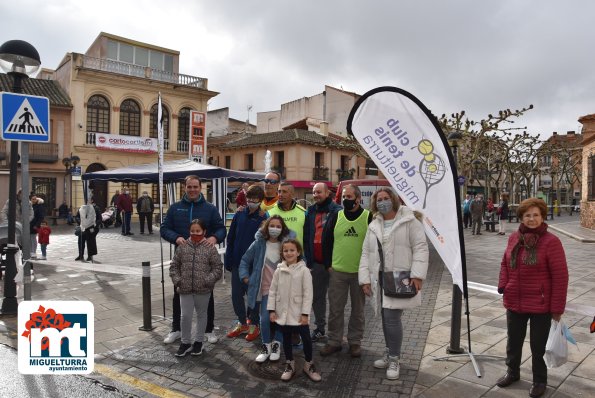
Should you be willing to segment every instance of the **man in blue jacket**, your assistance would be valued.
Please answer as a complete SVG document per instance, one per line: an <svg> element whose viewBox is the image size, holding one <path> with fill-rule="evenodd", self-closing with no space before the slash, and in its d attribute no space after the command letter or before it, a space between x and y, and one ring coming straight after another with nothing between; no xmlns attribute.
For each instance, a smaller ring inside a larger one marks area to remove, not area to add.
<svg viewBox="0 0 595 398"><path fill-rule="evenodd" d="M246 294L248 286L239 279L239 268L241 259L255 239L255 235L262 223L268 218L268 214L259 207L264 198L264 191L259 185L253 185L247 188L246 197L247 204L244 209L235 213L234 217L231 223L227 239L225 259L225 268L232 273L231 280L231 289L233 309L238 319L238 323L233 329L228 332L227 337L234 338L247 332L246 341L253 341L259 336L260 332L258 327L259 323L259 315L258 311L253 311L250 315L251 324L248 327L246 304L244 298Z"/></svg>
<svg viewBox="0 0 595 398"><path fill-rule="evenodd" d="M161 226L160 231L161 237L177 247L186 244L190 234L189 227L192 220L197 219L203 220L207 226L207 232L206 242L213 245L223 242L226 235L226 227L216 207L206 201L201 192L202 188L200 178L195 175L190 175L185 178L185 195L181 200L173 204L168 210ZM179 294L174 289L173 304L173 312L172 331L164 338L164 343L169 344L180 338L180 329L181 311ZM208 311L208 319L206 332L209 342L217 342L216 337L212 334L214 318L214 304L213 295L211 294Z"/></svg>
<svg viewBox="0 0 595 398"><path fill-rule="evenodd" d="M309 207L306 213L306 217L303 236L304 242L304 253L307 265L311 270L313 285L313 302L312 306L314 311L316 328L312 334L312 341L316 341L325 336L326 316L326 299L329 282L329 274L324 264L323 258L322 241L323 232L328 216L339 211L343 208L332 201L331 193L327 185L323 183L316 183L313 187L313 197L315 204Z"/></svg>

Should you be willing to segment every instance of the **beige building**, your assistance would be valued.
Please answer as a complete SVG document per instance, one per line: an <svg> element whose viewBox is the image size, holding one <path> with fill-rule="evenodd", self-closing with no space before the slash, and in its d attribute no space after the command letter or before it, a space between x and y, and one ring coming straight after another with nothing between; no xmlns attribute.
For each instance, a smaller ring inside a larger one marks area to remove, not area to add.
<svg viewBox="0 0 595 398"><path fill-rule="evenodd" d="M580 206L581 206L580 219L581 225L586 228L595 229L595 114L591 114L580 117L578 121L583 125L582 132L583 137L582 144L582 192Z"/></svg>
<svg viewBox="0 0 595 398"><path fill-rule="evenodd" d="M43 198L45 203L47 216L51 216L53 212L65 199L68 203L69 181L62 163L62 158L70 156L71 146L71 115L73 107L67 93L54 81L30 78L23 81L23 88L24 94L47 97L50 103L50 143L28 143L29 164L29 189ZM0 192L0 206L3 206L8 198L8 194L10 163L10 142L0 140ZM13 79L5 74L0 74L0 91L11 92ZM21 187L21 165L19 161L17 186ZM21 146L19 144L19 151L22 155Z"/></svg>
<svg viewBox="0 0 595 398"><path fill-rule="evenodd" d="M83 173L140 164L156 162L157 114L158 93L161 91L163 106L165 161L189 157L189 114L191 110L206 112L208 100L218 94L208 90L208 82L206 78L181 74L179 70L180 52L101 32L85 54L67 53L54 71L45 71L42 78L56 80L69 95L73 107L68 129L73 131L72 146L68 152L79 157ZM90 186L96 202L103 208L107 206L113 193L124 185L119 183L92 182ZM156 187L128 183L133 199L146 188L155 200L158 196ZM82 205L82 183L74 180L74 206Z"/></svg>

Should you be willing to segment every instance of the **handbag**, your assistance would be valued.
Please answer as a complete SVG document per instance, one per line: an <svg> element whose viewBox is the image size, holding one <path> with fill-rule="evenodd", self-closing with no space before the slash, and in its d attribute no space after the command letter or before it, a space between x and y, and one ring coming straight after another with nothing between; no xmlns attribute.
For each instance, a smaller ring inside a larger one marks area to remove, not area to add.
<svg viewBox="0 0 595 398"><path fill-rule="evenodd" d="M79 236L81 236L81 228L80 226L76 226L74 230L74 235Z"/></svg>
<svg viewBox="0 0 595 398"><path fill-rule="evenodd" d="M417 295L417 291L415 285L411 282L410 271L384 271L384 257L381 244L377 237L377 243L380 262L379 277L379 284L384 293L387 297L400 298L411 298Z"/></svg>

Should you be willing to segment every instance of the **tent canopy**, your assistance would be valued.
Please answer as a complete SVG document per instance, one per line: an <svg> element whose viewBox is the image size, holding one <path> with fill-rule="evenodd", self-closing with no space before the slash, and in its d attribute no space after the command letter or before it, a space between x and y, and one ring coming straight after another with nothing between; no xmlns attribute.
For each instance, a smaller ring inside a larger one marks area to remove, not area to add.
<svg viewBox="0 0 595 398"><path fill-rule="evenodd" d="M163 179L164 183L181 182L189 175L196 175L202 179L211 180L219 178L226 178L230 181L255 181L264 179L265 174L263 173L240 171L232 170L210 165L201 164L189 159L184 159L165 162L163 163ZM88 180L120 182L158 183L159 178L158 167L157 163L152 163L95 172L87 173L82 176L82 180Z"/></svg>

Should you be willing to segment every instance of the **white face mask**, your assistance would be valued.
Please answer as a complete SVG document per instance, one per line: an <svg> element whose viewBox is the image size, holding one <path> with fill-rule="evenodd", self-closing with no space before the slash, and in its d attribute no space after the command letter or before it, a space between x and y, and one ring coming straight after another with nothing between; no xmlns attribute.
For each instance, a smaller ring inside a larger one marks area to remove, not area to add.
<svg viewBox="0 0 595 398"><path fill-rule="evenodd" d="M247 205L250 210L254 210L260 207L260 203L258 203L248 202Z"/></svg>
<svg viewBox="0 0 595 398"><path fill-rule="evenodd" d="M282 231L282 228L272 227L268 227L269 236L274 238L279 237Z"/></svg>
<svg viewBox="0 0 595 398"><path fill-rule="evenodd" d="M382 201L378 201L376 204L378 210L382 215L389 213L392 209L393 207L392 200L384 200Z"/></svg>

